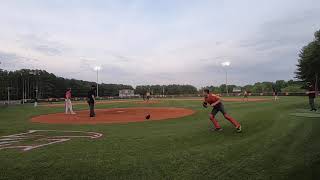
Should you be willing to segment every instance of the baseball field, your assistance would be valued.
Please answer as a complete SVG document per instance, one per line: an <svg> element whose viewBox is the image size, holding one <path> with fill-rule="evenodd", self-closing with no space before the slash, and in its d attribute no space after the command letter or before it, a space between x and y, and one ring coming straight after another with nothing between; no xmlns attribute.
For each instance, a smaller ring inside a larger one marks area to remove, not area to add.
<svg viewBox="0 0 320 180"><path fill-rule="evenodd" d="M242 124L242 133L237 133L231 124L219 114L218 119L224 131L216 132L211 132L212 124L208 118L210 110L202 107L201 100L189 99L166 99L152 100L149 104L138 100L106 102L97 103L97 118L86 118L88 106L84 103L74 103L74 109L77 115L64 115L64 106L59 104L49 105L42 105L35 108L31 105L20 105L0 108L0 179L139 179L315 179L320 178L320 113L308 113L308 102L306 97L283 97L277 102L272 101L270 97L264 97L262 101L242 102L225 99L225 109ZM144 119L144 115L149 113L152 117L148 120Z"/></svg>

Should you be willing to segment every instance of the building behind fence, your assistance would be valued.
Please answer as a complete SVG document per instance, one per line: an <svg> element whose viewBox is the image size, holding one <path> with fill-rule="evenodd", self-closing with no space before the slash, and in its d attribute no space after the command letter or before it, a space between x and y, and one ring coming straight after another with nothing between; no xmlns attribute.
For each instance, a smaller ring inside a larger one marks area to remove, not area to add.
<svg viewBox="0 0 320 180"><path fill-rule="evenodd" d="M134 91L135 90L127 89L122 89L124 90L119 90L119 96L120 98L133 97L135 96Z"/></svg>

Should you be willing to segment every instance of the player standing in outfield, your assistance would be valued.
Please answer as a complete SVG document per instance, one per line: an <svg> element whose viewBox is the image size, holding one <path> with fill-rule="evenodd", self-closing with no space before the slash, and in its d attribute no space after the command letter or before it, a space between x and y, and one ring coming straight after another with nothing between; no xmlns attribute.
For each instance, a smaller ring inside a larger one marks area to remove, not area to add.
<svg viewBox="0 0 320 180"><path fill-rule="evenodd" d="M271 87L273 88L273 93L274 101L277 101L279 99L278 96L278 92L276 88L275 87Z"/></svg>
<svg viewBox="0 0 320 180"><path fill-rule="evenodd" d="M38 100L36 96L34 99L34 107L37 107L38 105Z"/></svg>
<svg viewBox="0 0 320 180"><path fill-rule="evenodd" d="M212 111L210 114L210 119L213 123L215 128L214 127L214 131L221 131L222 129L218 122L215 118L216 114L220 111L228 121L229 121L233 124L237 131L237 132L241 132L241 125L234 119L229 115L227 113L225 110L223 103L221 101L220 97L211 93L210 93L209 89L206 89L203 91L204 95L204 100L203 105L206 109L208 105L208 104L212 107L213 107Z"/></svg>
<svg viewBox="0 0 320 180"><path fill-rule="evenodd" d="M96 86L94 85L92 85L90 91L88 92L87 101L89 106L90 112L90 117L95 117L96 115L94 110L95 102L96 90Z"/></svg>
<svg viewBox="0 0 320 180"><path fill-rule="evenodd" d="M65 113L68 114L70 110L71 115L72 114L76 114L73 110L73 108L71 100L72 95L71 92L71 88L68 88L65 94Z"/></svg>
<svg viewBox="0 0 320 180"><path fill-rule="evenodd" d="M316 92L314 86L309 82L307 83L308 87L308 91L307 93L309 97L309 104L311 109L309 110L312 111L317 111L317 109L315 107L315 102Z"/></svg>
<svg viewBox="0 0 320 180"><path fill-rule="evenodd" d="M36 89L34 93L35 94L34 99L34 107L37 107L38 106L38 102L37 91L39 90Z"/></svg>
<svg viewBox="0 0 320 180"><path fill-rule="evenodd" d="M150 97L150 92L147 92L146 95L147 103L149 101Z"/></svg>
<svg viewBox="0 0 320 180"><path fill-rule="evenodd" d="M246 98L246 101L249 101L248 97L248 93L245 89L244 94L243 100L244 102Z"/></svg>

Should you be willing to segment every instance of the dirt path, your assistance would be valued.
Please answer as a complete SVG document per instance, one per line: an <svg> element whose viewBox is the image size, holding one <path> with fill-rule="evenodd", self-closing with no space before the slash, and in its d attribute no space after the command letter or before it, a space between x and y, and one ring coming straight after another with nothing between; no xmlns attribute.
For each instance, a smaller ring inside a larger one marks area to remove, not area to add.
<svg viewBox="0 0 320 180"><path fill-rule="evenodd" d="M46 115L42 115L34 117L30 120L33 122L53 124L88 124L111 123L119 123L140 122L144 121L157 120L162 120L174 118L178 118L187 116L191 115L195 113L195 111L189 109L181 108L168 108L164 107L158 108L150 108L143 107L139 108L120 108L104 109L100 109L96 110L96 117L90 118L88 111L78 111L76 115L67 115L63 113L50 114ZM151 119L147 120L145 118L147 114L151 114Z"/></svg>

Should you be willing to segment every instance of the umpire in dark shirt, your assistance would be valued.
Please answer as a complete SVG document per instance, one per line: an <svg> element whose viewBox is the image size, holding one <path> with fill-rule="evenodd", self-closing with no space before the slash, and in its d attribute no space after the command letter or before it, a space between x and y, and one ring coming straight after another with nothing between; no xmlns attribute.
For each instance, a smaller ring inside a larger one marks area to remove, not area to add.
<svg viewBox="0 0 320 180"><path fill-rule="evenodd" d="M309 101L310 107L311 108L310 111L317 111L316 107L315 109L315 104L316 92L314 86L310 83L306 84L308 85L308 89L309 91L307 93L309 97Z"/></svg>
<svg viewBox="0 0 320 180"><path fill-rule="evenodd" d="M90 117L95 117L96 115L94 110L95 102L96 90L96 86L94 85L92 85L90 91L88 93L87 100L90 110Z"/></svg>

